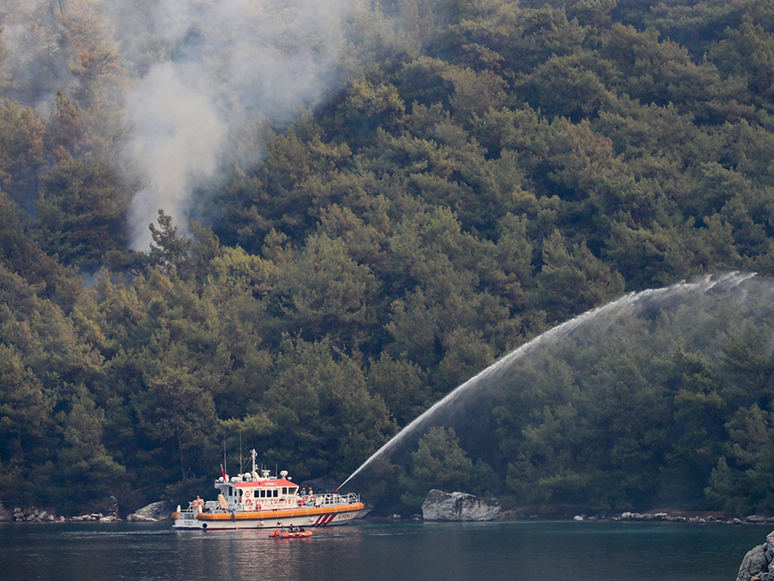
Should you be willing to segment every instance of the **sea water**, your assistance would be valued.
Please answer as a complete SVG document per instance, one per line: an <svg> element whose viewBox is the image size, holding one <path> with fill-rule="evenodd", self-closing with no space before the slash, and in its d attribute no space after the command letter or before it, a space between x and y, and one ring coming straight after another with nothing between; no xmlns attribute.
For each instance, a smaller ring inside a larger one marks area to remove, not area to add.
<svg viewBox="0 0 774 581"><path fill-rule="evenodd" d="M771 526L696 525L684 523L554 522L435 523L378 521L367 519L345 527L315 529L311 539L269 540L268 531L249 530L200 532L171 530L169 523L145 524L0 524L0 579L11 581L43 580L104 581L129 580L220 580L333 581L364 580L384 581L485 580L534 581L549 579L571 579L575 581L608 581L619 578L640 581L733 581L745 552L764 541Z"/></svg>

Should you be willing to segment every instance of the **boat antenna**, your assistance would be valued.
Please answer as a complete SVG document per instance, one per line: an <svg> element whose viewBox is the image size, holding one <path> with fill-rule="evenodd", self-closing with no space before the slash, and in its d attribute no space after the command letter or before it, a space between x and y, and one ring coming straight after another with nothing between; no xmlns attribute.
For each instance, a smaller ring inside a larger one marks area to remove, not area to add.
<svg viewBox="0 0 774 581"><path fill-rule="evenodd" d="M239 463L240 465L239 472L242 472L244 464L243 465L242 446L242 435L240 430L239 437Z"/></svg>
<svg viewBox="0 0 774 581"><path fill-rule="evenodd" d="M223 439L223 453L224 463L223 461L224 469L224 473L228 474L227 470L227 466L226 457L227 459L226 452L226 439L225 432L224 430Z"/></svg>

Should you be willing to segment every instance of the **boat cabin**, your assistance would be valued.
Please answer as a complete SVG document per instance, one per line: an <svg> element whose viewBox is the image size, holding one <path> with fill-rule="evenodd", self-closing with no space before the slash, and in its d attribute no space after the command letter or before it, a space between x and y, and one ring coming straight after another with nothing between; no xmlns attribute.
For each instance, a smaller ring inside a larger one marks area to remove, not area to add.
<svg viewBox="0 0 774 581"><path fill-rule="evenodd" d="M241 474L234 477L222 476L215 482L215 488L220 490L218 501L211 503L221 510L248 511L272 510L297 507L299 503L298 486L287 477L287 472L283 471L280 478L270 477L268 470L262 470L260 477L256 472Z"/></svg>

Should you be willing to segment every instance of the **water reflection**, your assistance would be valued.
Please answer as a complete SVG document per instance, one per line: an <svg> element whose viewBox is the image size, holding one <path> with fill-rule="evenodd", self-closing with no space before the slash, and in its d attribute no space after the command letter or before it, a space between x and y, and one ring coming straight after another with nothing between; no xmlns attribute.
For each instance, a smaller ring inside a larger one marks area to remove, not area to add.
<svg viewBox="0 0 774 581"><path fill-rule="evenodd" d="M322 572L336 572L348 555L358 551L357 546L362 544L363 530L358 527L348 527L345 532L335 529L314 531L314 537L302 539L269 539L267 530L213 531L205 533L173 532L173 541L169 544L167 570L171 566L173 578L187 579L194 578L211 579L218 578L253 581L257 578L272 578L280 581L295 580Z"/></svg>
<svg viewBox="0 0 774 581"><path fill-rule="evenodd" d="M733 580L744 552L765 540L768 526L699 526L656 523L400 523L364 521L362 525L331 529L316 529L311 539L269 540L267 531L173 532L168 525L0 525L0 579L27 581L41 579L59 581L169 580L174 581L248 580L385 581L468 580L486 576L487 580L531 581L552 576L594 581L631 577L641 581Z"/></svg>

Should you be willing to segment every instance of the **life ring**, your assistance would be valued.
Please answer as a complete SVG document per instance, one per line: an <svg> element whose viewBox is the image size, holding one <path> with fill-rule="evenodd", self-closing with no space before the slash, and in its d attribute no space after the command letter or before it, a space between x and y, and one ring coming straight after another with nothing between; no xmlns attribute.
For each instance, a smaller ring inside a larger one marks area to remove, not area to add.
<svg viewBox="0 0 774 581"><path fill-rule="evenodd" d="M298 500L298 506L303 506L304 504L304 500L303 498Z"/></svg>
<svg viewBox="0 0 774 581"><path fill-rule="evenodd" d="M312 496L309 497L309 500L313 503L317 502L316 501L316 497L312 495Z"/></svg>
<svg viewBox="0 0 774 581"><path fill-rule="evenodd" d="M251 509L253 504L253 503L252 499L247 499L245 503L248 509Z"/></svg>
<svg viewBox="0 0 774 581"><path fill-rule="evenodd" d="M261 505L260 504L256 504L255 506L255 510L258 511L262 510L261 509Z"/></svg>

